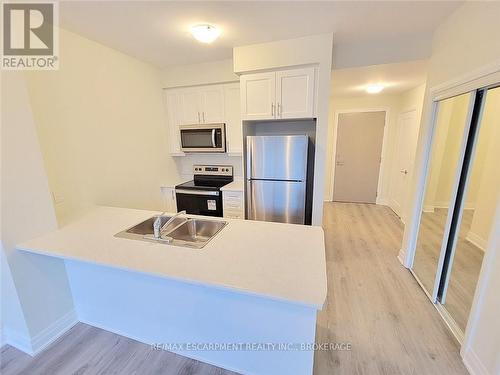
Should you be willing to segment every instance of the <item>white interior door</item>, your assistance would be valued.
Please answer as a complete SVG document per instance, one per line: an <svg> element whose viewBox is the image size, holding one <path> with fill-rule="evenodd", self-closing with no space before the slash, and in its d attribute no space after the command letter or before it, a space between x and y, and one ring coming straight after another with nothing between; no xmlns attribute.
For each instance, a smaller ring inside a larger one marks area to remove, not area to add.
<svg viewBox="0 0 500 375"><path fill-rule="evenodd" d="M277 117L285 119L290 118L310 118L314 117L314 88L315 70L313 66L309 68L284 70L276 72L277 90Z"/></svg>
<svg viewBox="0 0 500 375"><path fill-rule="evenodd" d="M201 122L206 123L219 123L224 122L224 91L222 85L215 85L202 88L200 92L201 100Z"/></svg>
<svg viewBox="0 0 500 375"><path fill-rule="evenodd" d="M243 75L240 80L241 92L241 98L242 120L256 120L275 119L276 105L275 101L276 97L276 72L266 72L264 73L260 73Z"/></svg>
<svg viewBox="0 0 500 375"><path fill-rule="evenodd" d="M394 159L395 165L393 169L392 182L392 190L391 207L401 219L405 223L408 195L408 189L412 174L415 155L415 151L418 134L417 118L415 110L400 114L398 118L395 155Z"/></svg>
<svg viewBox="0 0 500 375"><path fill-rule="evenodd" d="M345 202L376 203L382 148L386 113L382 111L377 112L365 112L340 114L338 119L333 200L336 201Z"/></svg>

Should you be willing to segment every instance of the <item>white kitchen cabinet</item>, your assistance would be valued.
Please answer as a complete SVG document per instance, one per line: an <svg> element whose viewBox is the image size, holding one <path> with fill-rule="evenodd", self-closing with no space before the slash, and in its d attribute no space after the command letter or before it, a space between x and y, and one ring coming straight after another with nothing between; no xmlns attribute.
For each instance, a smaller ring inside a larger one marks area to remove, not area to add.
<svg viewBox="0 0 500 375"><path fill-rule="evenodd" d="M240 86L238 82L233 83L208 85L184 88L174 88L165 90L165 104L167 108L170 154L174 156L185 156L181 149L179 126L184 125L219 123L226 123L226 135L227 153L241 156L243 139L242 132L240 101Z"/></svg>
<svg viewBox="0 0 500 375"><path fill-rule="evenodd" d="M200 100L200 111L201 123L220 123L224 122L224 88L220 85L213 85L209 86L203 87L199 90Z"/></svg>
<svg viewBox="0 0 500 375"><path fill-rule="evenodd" d="M295 118L312 118L315 114L314 110L315 106L314 100L315 94L315 67L291 69L262 73L258 73L242 75L240 80L241 92L242 120L265 120Z"/></svg>
<svg viewBox="0 0 500 375"><path fill-rule="evenodd" d="M174 186L168 186L164 187L161 187L161 191L163 200L163 210L168 213L176 213L177 211L175 188Z"/></svg>
<svg viewBox="0 0 500 375"><path fill-rule="evenodd" d="M178 119L180 125L197 124L201 122L200 107L200 94L198 90L191 88L186 88L179 91L179 96L180 104L178 108Z"/></svg>
<svg viewBox="0 0 500 375"><path fill-rule="evenodd" d="M240 219L245 219L244 210L244 202L243 191L236 191L224 190L222 194L223 198L223 215L225 218Z"/></svg>
<svg viewBox="0 0 500 375"><path fill-rule="evenodd" d="M224 84L224 109L225 107L224 121L226 124L226 137L227 153L237 155L242 154L243 146L242 124L241 120L240 97L240 87L239 83Z"/></svg>
<svg viewBox="0 0 500 375"><path fill-rule="evenodd" d="M248 74L241 76L240 80L241 92L241 102L242 118L246 120L258 120L275 118L276 79L276 72L267 72L263 73Z"/></svg>
<svg viewBox="0 0 500 375"><path fill-rule="evenodd" d="M181 113L177 110L180 106L180 99L181 97L179 91L171 90L165 90L164 95L165 104L167 109L168 133L168 138L170 154L176 156L181 156L185 154L181 150L181 146L179 128L179 124L180 122L178 116Z"/></svg>
<svg viewBox="0 0 500 375"><path fill-rule="evenodd" d="M184 125L211 123L219 123L224 121L224 96L223 87L220 85L212 85L208 86L204 86L179 89L180 102L179 113L179 124Z"/></svg>
<svg viewBox="0 0 500 375"><path fill-rule="evenodd" d="M281 119L298 118L310 118L314 116L314 94L315 70L312 66L308 68L284 70L276 72L276 81L277 87L276 91L277 101L276 116Z"/></svg>

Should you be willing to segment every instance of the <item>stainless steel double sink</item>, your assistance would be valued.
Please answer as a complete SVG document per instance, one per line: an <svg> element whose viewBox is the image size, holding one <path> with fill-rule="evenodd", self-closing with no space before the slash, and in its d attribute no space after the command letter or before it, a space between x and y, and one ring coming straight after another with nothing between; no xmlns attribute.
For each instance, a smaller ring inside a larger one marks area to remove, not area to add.
<svg viewBox="0 0 500 375"><path fill-rule="evenodd" d="M169 244L171 245L201 249L211 240L227 225L226 221L203 219L184 216L182 217L177 217L167 226L170 228L163 232L160 238L154 238L153 223L158 216L154 216L134 226L116 234L115 237L152 242ZM161 224L162 226L172 217L166 216L161 216Z"/></svg>

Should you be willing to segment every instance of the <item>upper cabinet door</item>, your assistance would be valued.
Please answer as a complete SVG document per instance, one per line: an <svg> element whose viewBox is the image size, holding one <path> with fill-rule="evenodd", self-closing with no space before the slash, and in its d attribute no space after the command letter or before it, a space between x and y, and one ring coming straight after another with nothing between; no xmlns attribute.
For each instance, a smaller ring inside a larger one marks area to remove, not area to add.
<svg viewBox="0 0 500 375"><path fill-rule="evenodd" d="M309 67L311 68L293 69L276 72L277 88L277 99L276 118L284 119L299 118L310 118L314 117L314 98L315 76L315 67Z"/></svg>
<svg viewBox="0 0 500 375"><path fill-rule="evenodd" d="M185 155L181 150L180 141L179 124L178 113L180 113L176 110L180 105L180 93L176 90L165 90L164 97L167 111L168 131L169 150L171 155Z"/></svg>
<svg viewBox="0 0 500 375"><path fill-rule="evenodd" d="M198 88L188 88L179 90L179 99L180 99L178 115L179 124L182 125L197 124L202 122L202 117L200 107L200 94Z"/></svg>
<svg viewBox="0 0 500 375"><path fill-rule="evenodd" d="M214 85L201 88L199 92L201 104L200 113L202 123L220 123L224 122L224 88L220 85Z"/></svg>
<svg viewBox="0 0 500 375"><path fill-rule="evenodd" d="M227 153L238 154L242 153L243 144L242 126L240 104L240 84L238 83L224 84L225 114L227 151L229 152Z"/></svg>
<svg viewBox="0 0 500 375"><path fill-rule="evenodd" d="M240 84L241 90L241 110L243 120L259 120L274 119L276 112L276 72L267 72L263 73L249 74L241 76Z"/></svg>

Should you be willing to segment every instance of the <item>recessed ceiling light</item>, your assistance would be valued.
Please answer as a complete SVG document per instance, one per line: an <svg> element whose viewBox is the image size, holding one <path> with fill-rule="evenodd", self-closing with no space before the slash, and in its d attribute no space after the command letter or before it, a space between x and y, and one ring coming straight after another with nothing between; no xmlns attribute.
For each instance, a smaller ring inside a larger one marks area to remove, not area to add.
<svg viewBox="0 0 500 375"><path fill-rule="evenodd" d="M366 87L365 91L368 93L373 94L380 93L384 88L385 87L381 84L371 84L367 86Z"/></svg>
<svg viewBox="0 0 500 375"><path fill-rule="evenodd" d="M219 29L212 25L206 24L196 25L191 27L191 33L195 39L203 43L211 43L217 39L221 33Z"/></svg>

